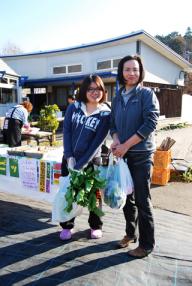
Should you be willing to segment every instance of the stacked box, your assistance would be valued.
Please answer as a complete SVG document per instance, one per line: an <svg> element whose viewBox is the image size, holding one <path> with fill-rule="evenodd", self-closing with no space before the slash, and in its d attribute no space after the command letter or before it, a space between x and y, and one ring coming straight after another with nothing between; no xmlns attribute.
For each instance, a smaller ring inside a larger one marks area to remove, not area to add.
<svg viewBox="0 0 192 286"><path fill-rule="evenodd" d="M162 150L157 150L154 155L154 165L152 177L152 184L162 185L166 185L168 182L170 178L170 172L171 154L171 150L164 151Z"/></svg>

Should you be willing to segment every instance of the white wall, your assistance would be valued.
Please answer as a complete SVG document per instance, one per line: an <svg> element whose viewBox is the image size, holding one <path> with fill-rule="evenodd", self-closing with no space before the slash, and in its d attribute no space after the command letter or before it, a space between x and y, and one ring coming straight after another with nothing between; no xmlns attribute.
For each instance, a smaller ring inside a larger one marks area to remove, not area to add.
<svg viewBox="0 0 192 286"><path fill-rule="evenodd" d="M35 78L42 78L46 77L47 63L47 61L46 56L42 57L36 56L29 56L27 57L19 57L6 59L6 61L8 64L9 65L17 71L19 75L24 76L28 76L30 79Z"/></svg>
<svg viewBox="0 0 192 286"><path fill-rule="evenodd" d="M9 103L5 104L0 104L0 117L4 117L6 113L10 108L16 104L17 103Z"/></svg>
<svg viewBox="0 0 192 286"><path fill-rule="evenodd" d="M192 96L188 94L183 94L182 99L182 104L181 117L183 121L188 121L186 122L192 123L192 114L191 110L192 104Z"/></svg>
<svg viewBox="0 0 192 286"><path fill-rule="evenodd" d="M23 76L27 76L31 79L37 79L55 77L62 77L67 75L61 74L53 75L53 67L58 66L74 64L83 64L83 69L81 73L70 74L69 76L96 72L96 64L99 59L100 61L115 58L120 58L130 54L136 54L136 42L128 42L122 41L121 44L116 42L95 46L68 51L49 54L34 55L23 57L9 58L5 58L5 61L19 74ZM144 61L144 65L147 71L145 80L151 82L155 82L167 84L176 84L176 81L179 77L180 68L175 64L142 42L141 47L141 55Z"/></svg>
<svg viewBox="0 0 192 286"><path fill-rule="evenodd" d="M179 78L179 74L181 70L181 68L162 55L143 43L142 44L141 49L141 53L144 60L144 64L145 68L149 74L146 73L146 77L145 80L150 82L155 80L152 79L154 76L157 83L172 84L174 85L177 84L177 79Z"/></svg>

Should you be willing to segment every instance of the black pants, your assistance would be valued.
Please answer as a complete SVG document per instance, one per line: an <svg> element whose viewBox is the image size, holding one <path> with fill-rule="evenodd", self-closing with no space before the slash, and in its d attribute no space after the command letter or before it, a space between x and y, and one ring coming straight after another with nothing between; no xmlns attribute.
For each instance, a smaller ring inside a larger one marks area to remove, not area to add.
<svg viewBox="0 0 192 286"><path fill-rule="evenodd" d="M100 217L98 217L95 213L91 212L90 211L89 216L88 222L91 229L102 229L102 226L103 224ZM60 223L60 226L64 229L72 229L74 227L75 223L75 218L72 219L66 222Z"/></svg>
<svg viewBox="0 0 192 286"><path fill-rule="evenodd" d="M139 233L139 246L147 250L152 250L155 244L154 231L154 223L153 210L150 193L151 175L153 160L153 154L147 152L139 153L133 152L129 152L126 157L129 168L133 179L134 185L134 193L128 196L126 203L123 209L124 215L126 222L126 231L127 235L131 238L135 238L137 235L137 226Z"/></svg>
<svg viewBox="0 0 192 286"><path fill-rule="evenodd" d="M103 222L102 222L101 218L94 213L95 212L90 212L89 215L88 221L90 228L95 229L102 229ZM72 229L74 227L75 223L75 218L74 218L70 220L65 222L60 223L60 226L64 229ZM67 162L63 155L61 167L61 175L63 176L67 176L69 174L67 166ZM102 203L101 198L98 198L99 202L99 206L100 208L102 207Z"/></svg>
<svg viewBox="0 0 192 286"><path fill-rule="evenodd" d="M8 129L4 129L3 131L4 143L8 144L10 148L11 147L14 147L21 146L21 131L22 125L23 125L21 121L13 118L9 118L8 121L9 119L8 125Z"/></svg>

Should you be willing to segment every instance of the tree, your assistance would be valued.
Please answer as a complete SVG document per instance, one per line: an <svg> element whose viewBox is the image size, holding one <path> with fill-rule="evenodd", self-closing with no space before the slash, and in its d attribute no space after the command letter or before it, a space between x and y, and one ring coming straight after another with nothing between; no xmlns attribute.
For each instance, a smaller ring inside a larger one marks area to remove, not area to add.
<svg viewBox="0 0 192 286"><path fill-rule="evenodd" d="M185 42L185 49L186 59L190 61L191 63L192 61L192 31L190 27L188 27L184 36Z"/></svg>
<svg viewBox="0 0 192 286"><path fill-rule="evenodd" d="M51 131L55 137L55 133L59 126L59 122L57 118L57 112L61 111L60 110L59 107L55 104L53 105L48 105L41 109L40 111L40 115L38 123L38 127L39 127L44 131ZM53 141L55 141L55 138L54 139Z"/></svg>
<svg viewBox="0 0 192 286"><path fill-rule="evenodd" d="M177 32L173 32L167 35L168 36L164 36L156 35L155 37L166 45L170 47L173 50L179 54L183 56L185 51L185 39Z"/></svg>
<svg viewBox="0 0 192 286"><path fill-rule="evenodd" d="M23 52L21 48L17 45L16 44L11 42L7 42L2 49L1 54L4 55L9 55L22 54Z"/></svg>

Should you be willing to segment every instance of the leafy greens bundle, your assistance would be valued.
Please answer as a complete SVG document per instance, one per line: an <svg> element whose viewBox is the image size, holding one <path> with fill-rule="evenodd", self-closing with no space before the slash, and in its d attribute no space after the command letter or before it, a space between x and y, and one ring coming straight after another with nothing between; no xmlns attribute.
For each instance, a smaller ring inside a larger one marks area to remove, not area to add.
<svg viewBox="0 0 192 286"><path fill-rule="evenodd" d="M100 178L99 175L99 170L94 170L95 169L91 166L79 171L75 170L69 170L70 176L70 184L65 195L66 200L67 202L67 206L64 211L70 212L72 210L72 206L74 202L84 207L88 207L88 211L93 211L96 215L100 216L104 215L103 211L99 208L97 206L97 200L96 193L99 189L103 189L106 185L106 183L105 179Z"/></svg>

